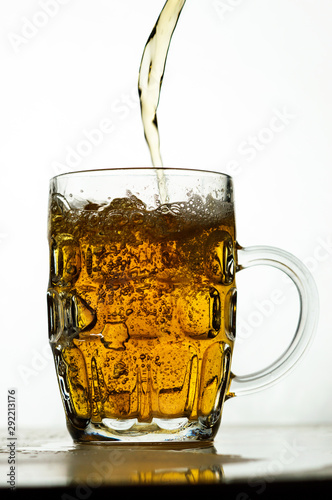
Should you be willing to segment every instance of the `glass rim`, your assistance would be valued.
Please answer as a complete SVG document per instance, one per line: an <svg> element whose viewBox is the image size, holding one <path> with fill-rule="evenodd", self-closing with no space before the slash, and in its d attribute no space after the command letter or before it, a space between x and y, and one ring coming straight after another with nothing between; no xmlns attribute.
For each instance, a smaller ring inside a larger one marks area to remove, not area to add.
<svg viewBox="0 0 332 500"><path fill-rule="evenodd" d="M138 173L143 171L147 172L151 172L164 171L165 173L170 172L176 172L183 173L216 175L232 180L231 176L223 172L214 171L210 170L180 167L155 167L152 166L148 167L119 167L98 169L94 169L75 171L62 173L57 175L50 178L50 182L60 178L75 176L85 176L92 175L97 177L102 175L114 173L127 172Z"/></svg>

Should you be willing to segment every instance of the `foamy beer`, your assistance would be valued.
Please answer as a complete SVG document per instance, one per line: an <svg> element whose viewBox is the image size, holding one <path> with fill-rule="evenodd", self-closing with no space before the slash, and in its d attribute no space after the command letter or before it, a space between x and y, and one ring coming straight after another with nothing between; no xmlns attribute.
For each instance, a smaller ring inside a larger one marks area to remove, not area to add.
<svg viewBox="0 0 332 500"><path fill-rule="evenodd" d="M308 344L316 321L316 309L306 307L310 296L311 305L315 305L316 293L311 276L297 259L279 250L263 247L243 249L236 244L232 179L225 174L181 169L166 169L162 171L163 186L154 168L105 170L64 174L52 179L50 185L49 216L50 272L48 295L49 335L69 431L75 441L136 441L140 442L183 441L212 441L219 426L224 400L234 395L255 390L271 383L285 373L298 359ZM289 275L297 285L302 303L299 325L293 341L282 358L266 370L244 377L237 377L231 373L231 363L236 331L236 272L242 268L264 263L278 267Z"/></svg>

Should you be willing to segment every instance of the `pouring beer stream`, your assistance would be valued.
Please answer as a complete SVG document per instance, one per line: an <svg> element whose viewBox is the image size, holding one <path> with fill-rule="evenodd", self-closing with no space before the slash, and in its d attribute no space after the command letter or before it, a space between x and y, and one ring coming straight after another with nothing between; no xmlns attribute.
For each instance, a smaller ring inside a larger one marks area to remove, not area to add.
<svg viewBox="0 0 332 500"><path fill-rule="evenodd" d="M141 113L143 124L145 137L149 148L153 166L156 167L156 171L160 195L162 204L169 201L163 168L158 168L163 166L160 150L160 139L158 125L157 114L167 57L172 37L186 0L167 0L161 13L150 35L145 47L142 58L140 68L138 86L141 108Z"/></svg>

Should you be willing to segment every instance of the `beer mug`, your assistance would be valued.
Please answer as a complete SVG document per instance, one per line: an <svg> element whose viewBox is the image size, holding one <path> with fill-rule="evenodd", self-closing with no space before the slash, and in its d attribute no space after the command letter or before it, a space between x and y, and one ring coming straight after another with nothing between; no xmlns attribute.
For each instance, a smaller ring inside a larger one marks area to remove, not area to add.
<svg viewBox="0 0 332 500"><path fill-rule="evenodd" d="M253 392L274 383L296 363L306 349L315 329L318 311L317 291L312 277L304 265L290 254L272 247L241 247L236 240L232 178L225 174L198 170L174 169L135 168L77 172L60 175L50 180L49 217L50 273L48 293L49 336L69 432L76 442L179 442L192 443L212 441L219 427L224 401L233 396ZM267 265L275 267L287 274L296 285L300 300L300 312L298 326L286 352L267 368L246 376L236 376L231 371L232 354L236 337L236 273L255 265Z"/></svg>

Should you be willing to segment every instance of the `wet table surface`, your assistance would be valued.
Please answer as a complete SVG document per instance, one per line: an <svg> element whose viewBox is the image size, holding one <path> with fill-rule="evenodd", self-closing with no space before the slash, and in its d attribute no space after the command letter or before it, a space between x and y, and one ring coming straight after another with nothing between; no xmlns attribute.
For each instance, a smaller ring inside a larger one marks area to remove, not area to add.
<svg viewBox="0 0 332 500"><path fill-rule="evenodd" d="M311 495L328 494L332 497L332 426L284 427L224 427L219 432L213 446L202 448L166 448L161 445L75 445L65 429L57 431L19 431L15 443L15 496L26 496L28 488L39 489L47 499L60 497L64 500L96 498L109 498L111 494L135 494L139 487L147 494L155 495L159 489L169 488L186 494L195 486L195 493L203 491L209 494L216 491L226 498L245 500L265 497L274 498L293 493ZM4 430L1 434L0 472L0 494L10 493L7 474L9 474L10 442Z"/></svg>

